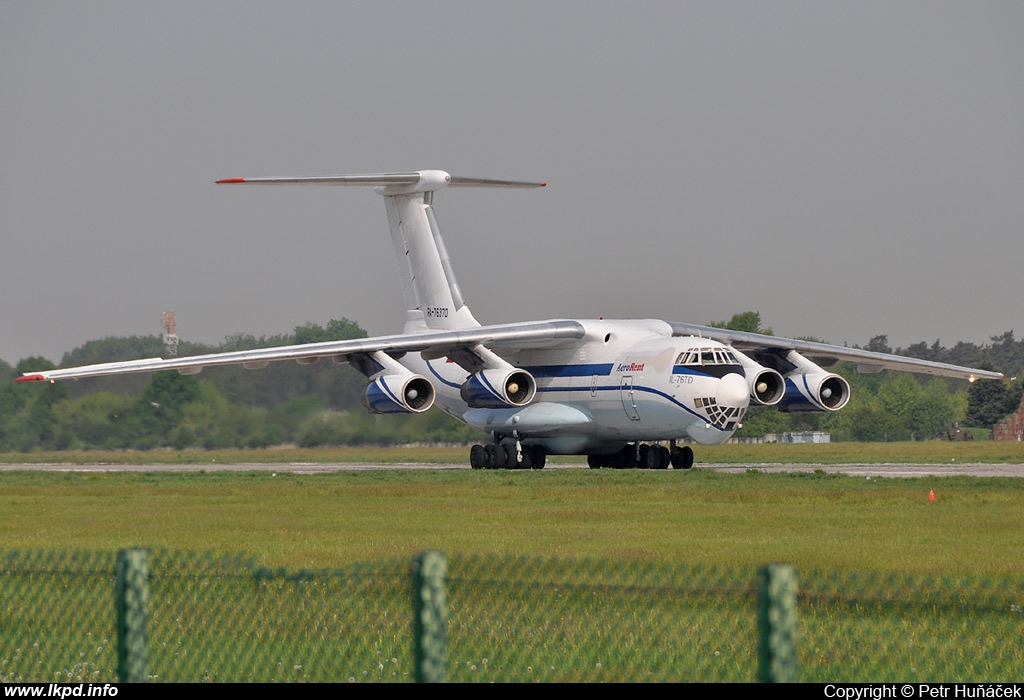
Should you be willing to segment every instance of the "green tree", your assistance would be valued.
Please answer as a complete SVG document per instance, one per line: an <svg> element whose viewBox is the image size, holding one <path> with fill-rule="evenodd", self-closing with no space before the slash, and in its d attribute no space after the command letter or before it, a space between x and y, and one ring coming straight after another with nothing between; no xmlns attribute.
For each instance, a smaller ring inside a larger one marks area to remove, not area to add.
<svg viewBox="0 0 1024 700"><path fill-rule="evenodd" d="M133 446L140 448L151 448L168 444L168 437L180 420L185 407L198 399L200 395L199 383L196 377L183 375L175 371L164 371L153 374L150 382L135 403L130 429L133 433Z"/></svg>
<svg viewBox="0 0 1024 700"><path fill-rule="evenodd" d="M315 323L311 322L295 327L293 334L293 343L301 344L339 340L362 338L367 336L366 332L355 322L343 318L330 320L325 327L321 327Z"/></svg>
<svg viewBox="0 0 1024 700"><path fill-rule="evenodd" d="M929 439L934 437L948 426L959 419L957 415L957 404L954 393L950 392L948 384L940 378L934 377L925 385L922 393L912 411L911 418L911 431L916 439Z"/></svg>
<svg viewBox="0 0 1024 700"><path fill-rule="evenodd" d="M889 418L887 431L889 440L906 440L913 438L912 421L913 413L924 392L922 388L910 374L899 372L887 372L876 398L881 409Z"/></svg>
<svg viewBox="0 0 1024 700"><path fill-rule="evenodd" d="M52 441L55 433L56 423L53 413L53 406L68 397L68 387L62 382L39 382L17 383L9 381L0 385L0 443L7 449L26 451L46 445ZM30 357L22 360L13 369L12 375L17 376L29 372L51 369L54 365L43 357Z"/></svg>
<svg viewBox="0 0 1024 700"><path fill-rule="evenodd" d="M195 401L200 396L199 383L194 376L183 375L175 371L164 371L154 373L150 382L141 395L141 401L158 410L165 415L172 419L177 417L185 405Z"/></svg>
<svg viewBox="0 0 1024 700"><path fill-rule="evenodd" d="M865 395L851 398L850 403L839 412L828 416L836 425L840 434L846 439L857 441L882 441L894 439L891 435L892 430L891 417L880 405L875 396Z"/></svg>
<svg viewBox="0 0 1024 700"><path fill-rule="evenodd" d="M745 332L773 335L771 328L762 328L761 323L761 316L759 312L755 311L746 311L740 313L734 314L728 322L723 321L711 322L709 325L713 327Z"/></svg>
<svg viewBox="0 0 1024 700"><path fill-rule="evenodd" d="M865 349L875 352L890 354L893 352L889 344L887 335L882 334L872 337Z"/></svg>
<svg viewBox="0 0 1024 700"><path fill-rule="evenodd" d="M104 391L91 394L75 399L69 399L54 405L53 414L58 427L54 445L59 449L119 449L128 447L133 442L129 430L131 413L134 409L134 400L127 395Z"/></svg>
<svg viewBox="0 0 1024 700"><path fill-rule="evenodd" d="M736 433L736 437L741 438L761 437L768 434L785 432L791 430L791 423L790 414L783 413L773 407L757 406L751 406L742 420L742 426Z"/></svg>
<svg viewBox="0 0 1024 700"><path fill-rule="evenodd" d="M258 423L267 412L231 405L211 383L198 383L196 398L182 406L179 417L169 432L169 444L179 449L192 446L213 449L242 446L246 443L249 435L259 429Z"/></svg>
<svg viewBox="0 0 1024 700"><path fill-rule="evenodd" d="M1007 381L983 380L973 382L968 390L968 406L965 421L967 425L977 427L990 428L1011 413L1015 411L1020 402L1021 394L1018 387ZM983 365L980 369L986 369L990 368Z"/></svg>

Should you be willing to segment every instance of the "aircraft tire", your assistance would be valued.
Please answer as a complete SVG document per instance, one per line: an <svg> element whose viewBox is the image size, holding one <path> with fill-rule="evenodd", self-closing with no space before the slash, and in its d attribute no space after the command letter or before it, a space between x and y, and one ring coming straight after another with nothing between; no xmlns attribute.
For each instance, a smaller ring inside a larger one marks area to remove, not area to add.
<svg viewBox="0 0 1024 700"><path fill-rule="evenodd" d="M598 469L604 466L603 462L604 458L602 455L592 454L587 454L587 461L589 468L594 469Z"/></svg>
<svg viewBox="0 0 1024 700"><path fill-rule="evenodd" d="M519 468L519 463L518 463L516 450L514 445L504 445L497 449L504 450L505 460L504 468L510 470Z"/></svg>
<svg viewBox="0 0 1024 700"><path fill-rule="evenodd" d="M487 463L487 458L486 451L483 445L479 444L475 444L471 447L469 459L470 465L472 469L482 469L486 467Z"/></svg>
<svg viewBox="0 0 1024 700"><path fill-rule="evenodd" d="M536 470L544 468L546 461L546 451L544 447L540 445L534 445L531 449L531 456L532 460L531 467Z"/></svg>
<svg viewBox="0 0 1024 700"><path fill-rule="evenodd" d="M685 446L672 454L671 462L674 469L679 470L683 470L690 469L694 462L694 456L692 448Z"/></svg>
<svg viewBox="0 0 1024 700"><path fill-rule="evenodd" d="M612 461L616 469L629 469L636 468L635 445L628 444L612 456Z"/></svg>
<svg viewBox="0 0 1024 700"><path fill-rule="evenodd" d="M493 446L494 452L494 469L504 469L508 467L507 453L503 445L498 444Z"/></svg>
<svg viewBox="0 0 1024 700"><path fill-rule="evenodd" d="M648 469L662 469L667 468L669 461L669 456L666 448L659 445L651 445L643 454L645 458L642 466Z"/></svg>
<svg viewBox="0 0 1024 700"><path fill-rule="evenodd" d="M491 444L483 446L485 453L485 462L484 469L496 469L496 463L495 446Z"/></svg>
<svg viewBox="0 0 1024 700"><path fill-rule="evenodd" d="M637 467L649 469L654 468L651 464L652 454L654 452L654 448L647 444L641 444L638 449L632 451L632 455Z"/></svg>

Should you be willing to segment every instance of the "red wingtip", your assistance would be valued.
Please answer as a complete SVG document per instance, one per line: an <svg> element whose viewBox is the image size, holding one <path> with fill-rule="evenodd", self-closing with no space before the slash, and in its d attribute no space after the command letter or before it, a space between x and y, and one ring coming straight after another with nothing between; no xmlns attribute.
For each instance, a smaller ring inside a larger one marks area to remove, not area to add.
<svg viewBox="0 0 1024 700"><path fill-rule="evenodd" d="M27 374L20 377L14 379L15 383L16 382L43 381L47 378L42 374Z"/></svg>
<svg viewBox="0 0 1024 700"><path fill-rule="evenodd" d="M224 179L216 181L216 184L237 184L246 182L244 178L227 178L229 179Z"/></svg>
<svg viewBox="0 0 1024 700"><path fill-rule="evenodd" d="M542 187L546 187L547 183L546 182L542 182L540 186Z"/></svg>

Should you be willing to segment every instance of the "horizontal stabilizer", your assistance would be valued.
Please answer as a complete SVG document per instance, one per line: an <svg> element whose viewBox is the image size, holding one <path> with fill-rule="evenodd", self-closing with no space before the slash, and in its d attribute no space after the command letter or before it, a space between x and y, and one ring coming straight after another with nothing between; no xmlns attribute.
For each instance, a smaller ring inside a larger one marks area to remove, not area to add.
<svg viewBox="0 0 1024 700"><path fill-rule="evenodd" d="M324 176L292 177L231 178L218 180L216 184L295 185L371 186L384 188L381 194L390 195L435 191L448 186L465 187L493 187L534 188L547 186L545 182L533 182L453 176L446 172L438 170L423 170L410 172Z"/></svg>

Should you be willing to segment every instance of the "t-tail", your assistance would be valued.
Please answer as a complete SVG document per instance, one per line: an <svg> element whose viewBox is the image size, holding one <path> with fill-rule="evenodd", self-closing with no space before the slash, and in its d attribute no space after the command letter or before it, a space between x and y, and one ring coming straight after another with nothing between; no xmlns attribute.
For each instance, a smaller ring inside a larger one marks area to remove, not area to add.
<svg viewBox="0 0 1024 700"><path fill-rule="evenodd" d="M458 177L438 169L411 172L313 177L240 178L221 180L217 184L285 184L351 186L371 186L384 198L392 240L399 267L407 313L404 333L429 330L449 330L475 327L480 325L471 312L458 285L433 209L433 193L445 187L500 187L529 188L544 187L545 183Z"/></svg>

